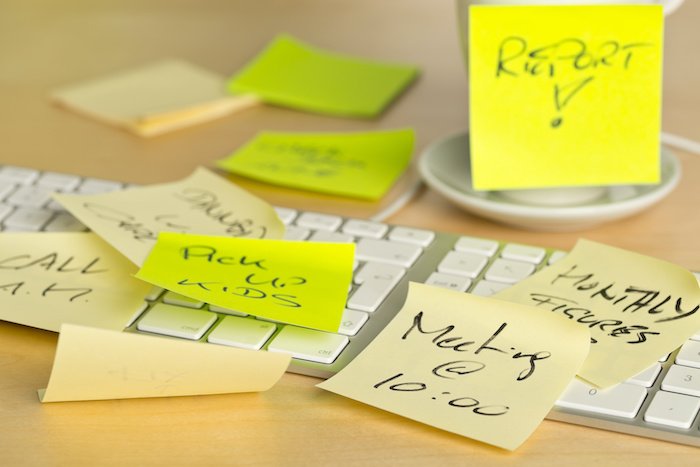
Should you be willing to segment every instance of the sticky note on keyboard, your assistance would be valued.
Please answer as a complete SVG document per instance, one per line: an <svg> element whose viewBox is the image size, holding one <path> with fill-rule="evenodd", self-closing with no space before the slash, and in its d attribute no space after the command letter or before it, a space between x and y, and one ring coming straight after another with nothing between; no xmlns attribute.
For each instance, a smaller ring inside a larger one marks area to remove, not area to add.
<svg viewBox="0 0 700 467"><path fill-rule="evenodd" d="M473 187L478 190L569 186L658 183L660 179L659 149L663 36L663 14L661 5L588 6L470 6L469 69L470 103L470 152Z"/></svg>
<svg viewBox="0 0 700 467"><path fill-rule="evenodd" d="M373 200L381 198L389 189L406 168L412 155L414 142L414 130L402 130L331 134L327 133L286 133L262 132L227 158L218 162L219 167L233 173L273 184L338 195Z"/></svg>
<svg viewBox="0 0 700 467"><path fill-rule="evenodd" d="M373 117L381 113L418 74L417 68L412 66L367 60L315 48L286 35L281 35L275 39L241 71L230 79L228 87L233 94L253 94L265 102L313 112L346 116Z"/></svg>
<svg viewBox="0 0 700 467"><path fill-rule="evenodd" d="M142 136L152 136L176 129L210 120L256 104L259 100L249 95L233 96L226 92L226 81L224 77L183 60L167 59L133 69L125 70L84 82L64 87L53 91L51 96L54 102L83 114L111 124L117 125Z"/></svg>
<svg viewBox="0 0 700 467"><path fill-rule="evenodd" d="M366 349L337 374L318 386L325 389L438 428L511 450L517 448L536 428L551 408L556 399L572 379L587 353L589 345L589 334L586 329L555 316L539 313L534 308L411 282L405 306Z"/></svg>
<svg viewBox="0 0 700 467"><path fill-rule="evenodd" d="M180 396L265 391L274 385L286 370L290 360L290 354L256 351L124 332L119 332L65 324L61 329L53 367L47 388L38 392L41 402L73 401Z"/></svg>
<svg viewBox="0 0 700 467"><path fill-rule="evenodd" d="M266 238L282 238L285 229L271 205L206 169L198 168L189 177L176 182L160 184L95 195L79 195L57 194L53 197L83 223L109 243L137 265L141 265L146 256L155 243L159 232L170 231L239 237Z"/></svg>
<svg viewBox="0 0 700 467"><path fill-rule="evenodd" d="M100 328L121 330L137 315L143 304L143 298L151 288L149 284L132 278L137 268L96 235L88 232L36 233L21 233L3 232L0 236L0 319L20 324L57 332L63 323L79 324Z"/></svg>
<svg viewBox="0 0 700 467"><path fill-rule="evenodd" d="M207 303L260 317L320 330L336 332L339 328L352 278L355 245L351 243L302 242L279 240L234 238L194 235L163 232L136 276L141 279L164 288Z"/></svg>
<svg viewBox="0 0 700 467"><path fill-rule="evenodd" d="M591 331L592 339L590 355L579 373L580 377L599 387L611 386L634 376L680 346L700 328L700 290L696 278L688 270L664 261L590 241L580 240L572 251L564 258L515 285L497 294L497 298L534 306L545 313L559 316Z"/></svg>

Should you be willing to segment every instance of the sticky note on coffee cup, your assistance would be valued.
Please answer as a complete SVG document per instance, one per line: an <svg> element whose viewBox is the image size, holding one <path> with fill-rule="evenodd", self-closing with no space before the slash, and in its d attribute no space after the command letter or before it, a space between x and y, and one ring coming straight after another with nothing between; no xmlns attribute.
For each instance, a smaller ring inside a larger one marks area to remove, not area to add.
<svg viewBox="0 0 700 467"><path fill-rule="evenodd" d="M637 5L597 5L593 6L474 6L470 8L469 39L470 119L470 152L473 187L478 190L490 190L572 186L658 183L660 179L659 154L663 37L663 12L661 6Z"/></svg>

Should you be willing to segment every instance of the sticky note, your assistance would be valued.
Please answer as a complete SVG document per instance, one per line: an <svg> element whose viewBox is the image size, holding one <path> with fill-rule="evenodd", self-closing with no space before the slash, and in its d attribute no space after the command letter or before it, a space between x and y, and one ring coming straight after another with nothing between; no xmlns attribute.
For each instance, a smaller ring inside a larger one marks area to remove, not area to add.
<svg viewBox="0 0 700 467"><path fill-rule="evenodd" d="M651 184L660 182L659 153L663 36L663 14L661 5L596 5L592 6L471 6L469 16L470 156L473 187L478 190L491 190L594 185Z"/></svg>
<svg viewBox="0 0 700 467"><path fill-rule="evenodd" d="M403 308L366 349L337 374L318 386L325 389L408 418L509 450L517 448L536 428L549 411L559 395L573 378L588 351L589 337L587 330L557 316L539 313L535 308L411 282L407 299Z"/></svg>
<svg viewBox="0 0 700 467"><path fill-rule="evenodd" d="M371 200L377 200L383 196L407 167L413 151L414 139L413 129L335 134L317 133L287 133L263 132L225 159L218 162L218 167L236 174L273 184L338 195Z"/></svg>
<svg viewBox="0 0 700 467"><path fill-rule="evenodd" d="M86 232L36 233L21 233L3 232L0 236L0 319L20 324L57 332L63 323L78 324L100 328L121 330L138 314L143 304L143 299L152 286L132 277L137 268L95 234Z"/></svg>
<svg viewBox="0 0 700 467"><path fill-rule="evenodd" d="M228 89L235 94L253 94L265 102L307 111L344 116L373 117L379 114L417 77L418 71L416 67L407 65L374 61L332 52L313 47L286 35L279 35L256 57L239 72L229 80Z"/></svg>
<svg viewBox="0 0 700 467"><path fill-rule="evenodd" d="M163 232L136 276L143 280L189 297L222 307L260 317L317 329L336 332L339 327L352 277L354 250L354 243L331 243L221 237Z"/></svg>
<svg viewBox="0 0 700 467"><path fill-rule="evenodd" d="M164 231L218 235L233 237L272 238L282 238L285 228L271 205L206 169L198 168L190 176L175 182L132 188L114 192L92 195L55 194L54 198L83 223L100 236L137 265L141 265L146 256L155 243L159 232Z"/></svg>
<svg viewBox="0 0 700 467"><path fill-rule="evenodd" d="M599 387L607 387L623 381L639 373L681 345L700 328L700 290L696 278L688 271L671 263L587 240L580 240L566 257L515 285L497 294L497 298L530 305L546 313L559 316L590 330L592 338L590 354L579 373L580 377Z"/></svg>
<svg viewBox="0 0 700 467"><path fill-rule="evenodd" d="M194 124L204 122L259 103L259 100L250 95L231 96L226 90L226 80L223 76L180 59L167 59L131 69L123 70L104 76L56 89L51 95L53 101L75 111L104 122L117 125L142 136L152 136Z"/></svg>
<svg viewBox="0 0 700 467"><path fill-rule="evenodd" d="M38 391L41 402L77 401L178 396L264 391L273 386L287 369L290 359L288 354L249 350L202 343L71 325L64 325L61 329L54 363L47 388Z"/></svg>

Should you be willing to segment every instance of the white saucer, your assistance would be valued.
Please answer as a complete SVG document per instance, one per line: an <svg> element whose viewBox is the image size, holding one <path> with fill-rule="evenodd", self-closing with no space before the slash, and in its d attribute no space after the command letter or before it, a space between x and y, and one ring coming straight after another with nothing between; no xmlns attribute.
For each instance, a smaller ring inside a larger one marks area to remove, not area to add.
<svg viewBox="0 0 700 467"><path fill-rule="evenodd" d="M573 206L540 206L519 202L498 192L478 192L471 189L468 133L464 132L442 139L429 146L421 156L419 163L420 174L428 186L469 212L509 225L532 230L561 231L581 230L598 224L632 215L654 204L670 193L680 180L681 171L679 162L669 150L662 146L661 151L661 183L654 185L630 185L606 187L604 194L597 199Z"/></svg>

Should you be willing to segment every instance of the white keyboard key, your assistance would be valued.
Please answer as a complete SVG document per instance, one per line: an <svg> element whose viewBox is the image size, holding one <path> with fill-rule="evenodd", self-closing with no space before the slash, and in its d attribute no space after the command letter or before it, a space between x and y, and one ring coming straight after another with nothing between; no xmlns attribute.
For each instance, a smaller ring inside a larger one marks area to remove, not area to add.
<svg viewBox="0 0 700 467"><path fill-rule="evenodd" d="M535 270L535 266L532 264L524 262L500 258L495 260L486 272L485 278L490 281L502 282L512 284L517 282L529 276Z"/></svg>
<svg viewBox="0 0 700 467"><path fill-rule="evenodd" d="M353 219L346 221L342 228L342 232L352 236L373 238L378 239L383 237L388 229L388 225L376 222Z"/></svg>
<svg viewBox="0 0 700 467"><path fill-rule="evenodd" d="M10 166L0 167L0 180L7 181L12 183L25 185L32 184L39 176L39 171L34 169Z"/></svg>
<svg viewBox="0 0 700 467"><path fill-rule="evenodd" d="M449 289L462 292L466 292L471 284L471 279L464 276L437 272L433 272L425 282L425 284Z"/></svg>
<svg viewBox="0 0 700 467"><path fill-rule="evenodd" d="M668 391L691 395L700 397L700 369L687 367L674 364L670 368L663 380L661 384L661 388Z"/></svg>
<svg viewBox="0 0 700 467"><path fill-rule="evenodd" d="M274 207L277 214L280 219L285 225L289 225L296 217L298 213L296 210L288 208Z"/></svg>
<svg viewBox="0 0 700 467"><path fill-rule="evenodd" d="M66 212L61 212L51 219L49 223L45 225L44 230L50 232L73 232L86 231L87 227L70 213Z"/></svg>
<svg viewBox="0 0 700 467"><path fill-rule="evenodd" d="M210 304L209 306L209 310L213 312L243 317L248 316L248 314L237 310L234 310Z"/></svg>
<svg viewBox="0 0 700 467"><path fill-rule="evenodd" d="M480 254L464 252L450 251L443 259L438 266L438 272L465 276L471 278L476 278L486 265L488 261L487 257Z"/></svg>
<svg viewBox="0 0 700 467"><path fill-rule="evenodd" d="M510 259L518 261L522 261L534 264L539 264L544 259L546 252L545 248L534 247L509 243L503 249L501 253L501 258Z"/></svg>
<svg viewBox="0 0 700 467"><path fill-rule="evenodd" d="M500 282L495 282L486 280L482 280L478 282L471 291L472 295L473 294L485 297L493 295L505 289L511 285L511 284Z"/></svg>
<svg viewBox="0 0 700 467"><path fill-rule="evenodd" d="M391 292L398 283L405 273L404 269L400 267L392 265L377 263L367 263L355 274L354 281L359 285L355 291L349 298L347 302L347 307L353 309L367 312L371 312L375 311Z"/></svg>
<svg viewBox="0 0 700 467"><path fill-rule="evenodd" d="M682 346L679 352L676 357L675 363L696 368L700 368L700 342L693 340L687 340Z"/></svg>
<svg viewBox="0 0 700 467"><path fill-rule="evenodd" d="M344 243L351 243L354 241L354 237L343 233L337 232L331 232L322 230L318 230L313 233L309 239L309 241L314 242Z"/></svg>
<svg viewBox="0 0 700 467"><path fill-rule="evenodd" d="M361 261L374 261L406 267L410 267L418 258L422 252L422 248L418 246L409 244L366 238L362 238L357 242L356 253L356 258Z"/></svg>
<svg viewBox="0 0 700 467"><path fill-rule="evenodd" d="M124 188L124 185L121 183L105 180L97 179L84 179L80 185L77 190L78 193L83 194L98 194L110 192L120 190Z"/></svg>
<svg viewBox="0 0 700 467"><path fill-rule="evenodd" d="M200 339L213 324L217 320L217 315L207 311L181 307L161 303L157 303L149 310L137 324L138 330L194 340Z"/></svg>
<svg viewBox="0 0 700 467"><path fill-rule="evenodd" d="M700 398L682 394L678 394L664 391L658 391L654 396L644 416L644 421L680 428L690 428L700 408Z"/></svg>
<svg viewBox="0 0 700 467"><path fill-rule="evenodd" d="M160 295L166 290L161 287L153 285L152 285L150 289L144 298L149 301L153 301L157 300L160 296Z"/></svg>
<svg viewBox="0 0 700 467"><path fill-rule="evenodd" d="M234 316L226 316L207 337L207 341L211 343L255 350L260 350L277 329L276 325L272 323L251 318L247 318Z"/></svg>
<svg viewBox="0 0 700 467"><path fill-rule="evenodd" d="M646 388L637 385L622 383L606 389L597 389L575 378L556 402L556 406L619 417L628 418L635 418L647 394Z"/></svg>
<svg viewBox="0 0 700 467"><path fill-rule="evenodd" d="M499 245L496 241L472 237L464 236L459 238L454 247L456 251L475 253L491 257L497 250Z"/></svg>
<svg viewBox="0 0 700 467"><path fill-rule="evenodd" d="M12 206L4 204L0 204L0 221L1 221L6 218L9 214L13 212L14 208Z"/></svg>
<svg viewBox="0 0 700 467"><path fill-rule="evenodd" d="M391 231L389 235L389 240L398 242L407 243L424 247L426 247L431 244L435 237L435 233L428 230L396 226Z"/></svg>
<svg viewBox="0 0 700 467"><path fill-rule="evenodd" d="M54 213L50 210L39 208L40 209L34 208L20 207L15 210L5 218L4 222L5 230L26 231L39 231L52 217Z"/></svg>
<svg viewBox="0 0 700 467"><path fill-rule="evenodd" d="M352 336L356 335L367 321L370 316L365 312L345 308L338 333L343 335Z"/></svg>
<svg viewBox="0 0 700 467"><path fill-rule="evenodd" d="M292 241L302 241L307 239L311 234L311 229L303 228L295 226L287 226L285 230L284 239Z"/></svg>
<svg viewBox="0 0 700 467"><path fill-rule="evenodd" d="M8 196L5 202L11 205L24 207L39 208L46 206L51 200L52 190L45 188L33 186L20 186L15 192Z"/></svg>
<svg viewBox="0 0 700 467"><path fill-rule="evenodd" d="M657 378L661 371L661 363L655 363L645 370L630 378L626 382L631 384L635 384L649 388L654 384Z"/></svg>
<svg viewBox="0 0 700 467"><path fill-rule="evenodd" d="M17 189L18 185L14 183L7 181L0 180L0 200L3 200Z"/></svg>
<svg viewBox="0 0 700 467"><path fill-rule="evenodd" d="M268 347L268 351L290 353L295 358L328 364L333 362L349 342L349 338L346 336L305 328L301 328L296 326L286 325L274 338Z"/></svg>
<svg viewBox="0 0 700 467"><path fill-rule="evenodd" d="M567 254L568 253L560 250L559 250L552 252L550 256L547 261L547 265L551 265L560 260L564 258Z"/></svg>
<svg viewBox="0 0 700 467"><path fill-rule="evenodd" d="M308 212L303 212L298 218L296 222L297 226L315 230L336 231L342 223L342 218L339 216Z"/></svg>
<svg viewBox="0 0 700 467"><path fill-rule="evenodd" d="M81 176L49 172L44 172L36 182L36 185L57 191L66 192L70 192L76 189L79 185L81 181Z"/></svg>
<svg viewBox="0 0 700 467"><path fill-rule="evenodd" d="M196 309L203 308L204 302L200 301L172 291L167 291L163 297L163 302L167 304Z"/></svg>

